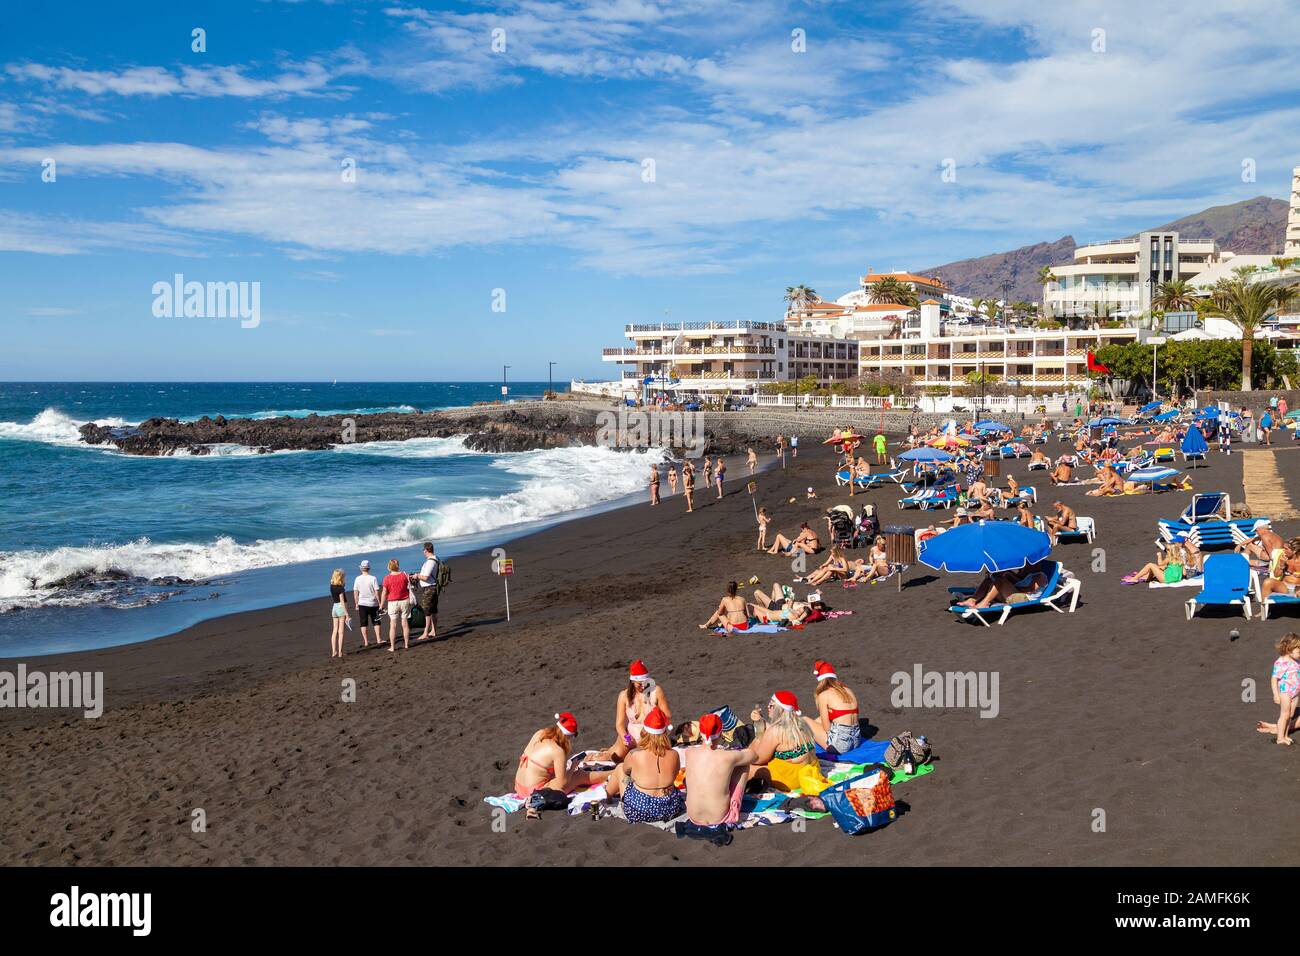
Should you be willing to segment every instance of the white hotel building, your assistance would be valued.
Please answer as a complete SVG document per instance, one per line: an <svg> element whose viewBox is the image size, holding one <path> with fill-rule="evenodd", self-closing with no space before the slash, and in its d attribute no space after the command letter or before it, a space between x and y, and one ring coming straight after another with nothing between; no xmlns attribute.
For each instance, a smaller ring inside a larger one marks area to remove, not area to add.
<svg viewBox="0 0 1300 956"><path fill-rule="evenodd" d="M965 384L966 376L974 371L1023 388L1066 389L1088 385L1086 354L1105 345L1145 340L1150 333L1145 329L1129 328L1085 330L1026 329L972 326L942 320L938 301L927 299L894 336L859 341L860 367L863 374L890 372L910 376L916 386L949 388Z"/></svg>
<svg viewBox="0 0 1300 956"><path fill-rule="evenodd" d="M783 321L722 320L724 321L629 324L624 327L631 346L603 349L602 360L624 366L619 382L625 392L639 392L646 379L652 379L652 387L661 388L670 382L673 389L688 393L743 393L755 391L759 386L813 376L820 386L856 379L858 372L858 342L838 337L789 333Z"/></svg>

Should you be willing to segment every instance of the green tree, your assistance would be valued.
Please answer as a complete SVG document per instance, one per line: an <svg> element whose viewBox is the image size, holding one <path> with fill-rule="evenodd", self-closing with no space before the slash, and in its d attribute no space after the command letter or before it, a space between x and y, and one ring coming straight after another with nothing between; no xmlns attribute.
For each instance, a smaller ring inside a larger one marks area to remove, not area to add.
<svg viewBox="0 0 1300 956"><path fill-rule="evenodd" d="M1153 309L1163 312L1172 311L1188 311L1192 309L1195 298L1188 280L1178 279L1172 279L1160 285L1157 290L1151 304Z"/></svg>
<svg viewBox="0 0 1300 956"><path fill-rule="evenodd" d="M1273 287L1249 281L1255 267L1243 267L1233 270L1234 277L1221 280L1214 286L1213 299L1220 313L1237 327L1241 334L1241 390L1252 391L1252 356L1255 345L1255 336L1270 317L1288 307L1295 299L1295 289L1284 287Z"/></svg>

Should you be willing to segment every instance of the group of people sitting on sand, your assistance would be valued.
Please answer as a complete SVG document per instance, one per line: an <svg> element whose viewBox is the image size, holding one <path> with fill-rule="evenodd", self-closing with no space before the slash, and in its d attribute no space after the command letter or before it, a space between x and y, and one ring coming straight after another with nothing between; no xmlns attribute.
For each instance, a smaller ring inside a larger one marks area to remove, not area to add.
<svg viewBox="0 0 1300 956"><path fill-rule="evenodd" d="M514 795L525 801L538 791L552 790L570 794L579 789L604 785L606 800L618 801L628 822L668 822L684 815L696 827L722 830L738 823L745 790L802 791L809 809L822 810L816 796L829 785L818 764L818 746L831 755L847 754L862 742L858 699L827 661L814 663L816 717L803 715L795 693L778 689L764 707L755 707L747 727L726 706L702 715L698 720L674 725L668 697L641 660L630 665L627 685L619 691L615 702L614 743L598 751L573 752L579 724L572 712L556 713L554 721L533 734L521 753L514 779Z"/></svg>

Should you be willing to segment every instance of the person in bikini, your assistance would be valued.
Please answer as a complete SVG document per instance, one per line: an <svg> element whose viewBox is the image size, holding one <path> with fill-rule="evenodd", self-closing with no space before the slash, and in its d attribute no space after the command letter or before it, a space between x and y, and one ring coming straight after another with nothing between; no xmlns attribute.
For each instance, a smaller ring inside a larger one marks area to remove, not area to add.
<svg viewBox="0 0 1300 956"><path fill-rule="evenodd" d="M855 694L839 680L833 666L828 662L819 660L814 663L813 673L817 681L815 696L819 715L815 718L804 716L817 744L835 754L845 754L857 747L861 742L858 701Z"/></svg>
<svg viewBox="0 0 1300 956"><path fill-rule="evenodd" d="M801 602L786 598L780 585L774 584L770 595L759 589L754 590L754 603L745 606L749 616L764 624L772 623L785 626L795 626L803 624L812 611L812 606L805 602Z"/></svg>
<svg viewBox="0 0 1300 956"><path fill-rule="evenodd" d="M619 691L616 700L615 722L616 740L610 747L601 752L599 759L621 761L636 745L641 735L646 714L653 709L658 709L671 719L671 711L664 690L651 677L643 661L637 660L630 665L627 686Z"/></svg>
<svg viewBox="0 0 1300 956"><path fill-rule="evenodd" d="M687 509L687 513L693 512L693 500L695 484L694 475L694 466L688 461L683 464L682 476L683 480L683 493L688 505Z"/></svg>
<svg viewBox="0 0 1300 956"><path fill-rule="evenodd" d="M571 769L568 765L573 738L578 733L578 724L573 714L567 711L555 714L555 723L540 730L533 734L520 757L514 781L514 793L525 800L538 790L551 789L569 793L580 787L597 785L608 776L608 771L590 771ZM530 809L529 816L534 818L536 813Z"/></svg>
<svg viewBox="0 0 1300 956"><path fill-rule="evenodd" d="M846 577L849 573L849 566L842 551L839 547L832 547L826 560L806 577L805 581L808 585L817 586L839 577Z"/></svg>
<svg viewBox="0 0 1300 956"><path fill-rule="evenodd" d="M610 799L621 798L623 813L629 823L665 822L680 816L686 809L685 797L674 784L681 766L681 758L670 742L669 733L671 726L668 715L657 706L646 714L636 746L606 781L606 791Z"/></svg>
<svg viewBox="0 0 1300 956"><path fill-rule="evenodd" d="M650 489L650 504L653 506L660 503L660 477L657 466L652 464L650 468L649 491Z"/></svg>
<svg viewBox="0 0 1300 956"><path fill-rule="evenodd" d="M1105 496L1122 495L1124 491L1124 481L1109 461L1100 467L1100 486L1087 492L1087 496Z"/></svg>
<svg viewBox="0 0 1300 956"><path fill-rule="evenodd" d="M811 530L805 521L801 526L800 532L792 540L779 532L773 544L766 553L773 554L780 552L788 554L799 552L809 555L817 554L822 550L818 537L815 532Z"/></svg>
<svg viewBox="0 0 1300 956"><path fill-rule="evenodd" d="M677 493L677 487L678 477L676 468L670 463L667 468L667 476L671 497Z"/></svg>
<svg viewBox="0 0 1300 956"><path fill-rule="evenodd" d="M758 534L756 546L756 550L761 551L767 550L766 538L767 530L771 520L770 516L765 508L759 508L757 512Z"/></svg>
<svg viewBox="0 0 1300 956"><path fill-rule="evenodd" d="M738 596L738 582L732 581L727 586L726 595L720 602L713 615L703 624L699 625L700 629L707 630L716 625L722 626L727 633L747 630L749 626L749 620L744 599Z"/></svg>
<svg viewBox="0 0 1300 956"><path fill-rule="evenodd" d="M1270 553L1269 575L1263 580L1260 590L1262 602L1266 602L1269 596L1275 593L1295 596L1300 582L1300 555L1293 546L1297 543L1293 541Z"/></svg>
<svg viewBox="0 0 1300 956"><path fill-rule="evenodd" d="M683 755L686 789L686 811L689 821L699 827L724 829L739 823L741 806L748 777L747 770L758 757L752 746L739 751L722 748L722 721L716 713L702 715L698 723L701 744L685 748Z"/></svg>
<svg viewBox="0 0 1300 956"><path fill-rule="evenodd" d="M1018 604L1038 597L1048 581L1048 576L1040 571L1015 570L1017 571L1000 572L986 577L971 597L955 603L959 606L979 609L984 609L996 604Z"/></svg>
<svg viewBox="0 0 1300 956"><path fill-rule="evenodd" d="M811 729L799 711L797 697L789 691L779 690L768 700L767 719L762 731L751 746L756 756L748 773L752 782L787 792L798 789L806 796L815 796L831 784L821 773L816 753L816 743ZM762 717L756 707L751 716L756 732L762 723Z"/></svg>

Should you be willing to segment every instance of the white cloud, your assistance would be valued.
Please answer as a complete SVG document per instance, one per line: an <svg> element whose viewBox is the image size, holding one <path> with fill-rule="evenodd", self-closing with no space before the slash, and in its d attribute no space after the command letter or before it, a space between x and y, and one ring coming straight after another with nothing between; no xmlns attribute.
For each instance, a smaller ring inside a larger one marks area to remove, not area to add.
<svg viewBox="0 0 1300 956"><path fill-rule="evenodd" d="M8 64L4 72L14 80L41 84L55 89L94 96L113 95L124 97L156 97L179 96L202 97L275 98L323 93L339 75L338 67L332 70L320 62L312 60L289 66L276 75L265 79L247 75L243 68L232 66L187 66L175 71L159 66L137 66L114 70L88 70L34 63Z"/></svg>

